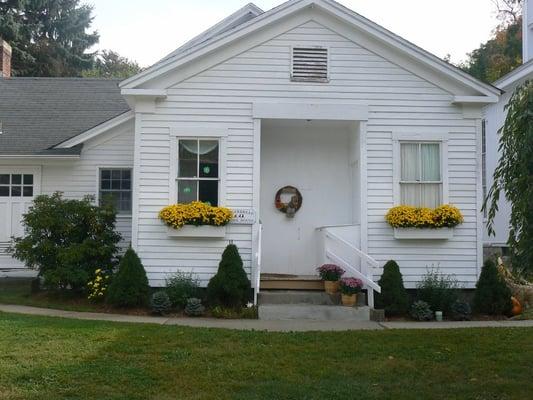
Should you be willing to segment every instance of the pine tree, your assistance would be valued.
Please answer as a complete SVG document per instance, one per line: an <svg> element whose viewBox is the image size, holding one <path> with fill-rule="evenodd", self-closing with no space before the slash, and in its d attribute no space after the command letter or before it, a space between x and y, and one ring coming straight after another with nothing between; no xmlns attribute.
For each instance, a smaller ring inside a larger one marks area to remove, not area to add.
<svg viewBox="0 0 533 400"><path fill-rule="evenodd" d="M217 274L209 281L207 292L208 300L211 304L237 308L241 307L247 302L251 287L250 282L243 268L243 263L236 246L231 244L226 247L222 257Z"/></svg>
<svg viewBox="0 0 533 400"><path fill-rule="evenodd" d="M147 304L150 290L145 270L139 258L133 249L129 248L126 252L120 262L118 272L114 277L108 289L107 301L111 304L116 306L127 307L143 306Z"/></svg>
<svg viewBox="0 0 533 400"><path fill-rule="evenodd" d="M376 307L380 309L384 309L387 316L395 316L407 314L408 309L408 296L403 283L403 279L398 265L395 261L391 260L383 266L383 273L378 283L381 288L381 293L376 294Z"/></svg>
<svg viewBox="0 0 533 400"><path fill-rule="evenodd" d="M478 281L476 285L476 289L474 299L474 310L479 313L495 315L509 314L512 308L511 293L504 280L499 273L496 264L491 260L487 260L484 264Z"/></svg>
<svg viewBox="0 0 533 400"><path fill-rule="evenodd" d="M98 32L87 32L94 18L92 15L93 7L86 4L80 4L80 0L8 0L0 2L0 37L9 42L13 49L13 57L12 62L13 74L19 76L81 76L82 71L92 68L95 54L86 51L98 42L99 38Z"/></svg>

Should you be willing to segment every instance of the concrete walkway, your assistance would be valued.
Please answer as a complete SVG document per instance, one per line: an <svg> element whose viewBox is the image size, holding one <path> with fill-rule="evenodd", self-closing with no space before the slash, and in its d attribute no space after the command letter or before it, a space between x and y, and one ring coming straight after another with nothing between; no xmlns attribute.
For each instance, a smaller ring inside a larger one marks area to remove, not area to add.
<svg viewBox="0 0 533 400"><path fill-rule="evenodd" d="M31 315L102 321L136 323L148 323L153 324L208 328L216 328L281 332L330 331L365 330L406 329L449 329L489 327L493 328L500 327L533 327L533 320L525 321L493 321L445 322L386 322L380 323L369 321L326 321L304 320L230 320L203 318L172 318L84 312L76 312L16 305L0 305L0 312Z"/></svg>

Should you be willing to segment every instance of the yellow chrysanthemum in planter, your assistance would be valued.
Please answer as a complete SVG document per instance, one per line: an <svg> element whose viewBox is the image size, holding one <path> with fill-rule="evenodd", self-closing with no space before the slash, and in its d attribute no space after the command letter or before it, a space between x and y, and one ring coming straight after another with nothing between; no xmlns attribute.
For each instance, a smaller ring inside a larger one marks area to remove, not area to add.
<svg viewBox="0 0 533 400"><path fill-rule="evenodd" d="M178 204L170 205L162 209L159 213L159 218L172 228L178 229L186 225L190 225L199 226L204 225L219 226L223 226L230 222L234 215L230 209L223 207L214 207L202 202L194 202L187 204Z"/></svg>
<svg viewBox="0 0 533 400"><path fill-rule="evenodd" d="M399 228L431 228L454 227L460 224L464 221L463 216L458 208L450 205L443 205L434 209L409 206L399 206L391 208L386 215L386 220L392 227Z"/></svg>

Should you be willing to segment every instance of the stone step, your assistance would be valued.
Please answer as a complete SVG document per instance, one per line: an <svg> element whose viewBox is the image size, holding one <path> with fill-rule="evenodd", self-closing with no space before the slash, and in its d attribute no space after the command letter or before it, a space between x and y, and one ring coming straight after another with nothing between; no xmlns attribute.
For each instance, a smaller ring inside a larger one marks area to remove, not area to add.
<svg viewBox="0 0 533 400"><path fill-rule="evenodd" d="M327 321L331 320L340 321L370 321L370 311L369 307L349 307L330 305L293 304L265 304L259 306L258 312L260 320L308 320Z"/></svg>
<svg viewBox="0 0 533 400"><path fill-rule="evenodd" d="M258 298L258 302L260 305L265 304L301 304L324 305L339 305L341 302L341 298L340 293L330 295L323 291L311 291L277 290L270 290L266 291L260 291ZM357 301L357 305L362 306L366 305L366 298L365 293L359 293Z"/></svg>

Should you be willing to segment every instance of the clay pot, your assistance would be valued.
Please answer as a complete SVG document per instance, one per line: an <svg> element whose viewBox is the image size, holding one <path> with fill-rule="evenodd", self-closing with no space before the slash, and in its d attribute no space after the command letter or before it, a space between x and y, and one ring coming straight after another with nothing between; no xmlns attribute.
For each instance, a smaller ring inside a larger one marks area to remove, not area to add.
<svg viewBox="0 0 533 400"><path fill-rule="evenodd" d="M522 306L518 299L514 297L511 297L511 299L513 306L512 311L512 315L515 316L521 314L523 310L522 307Z"/></svg>
<svg viewBox="0 0 533 400"><path fill-rule="evenodd" d="M344 294L342 294L341 298L343 306L352 307L356 304L357 300L357 294L348 295Z"/></svg>
<svg viewBox="0 0 533 400"><path fill-rule="evenodd" d="M325 292L329 294L334 294L338 292L339 290L339 281L324 281L324 284Z"/></svg>

